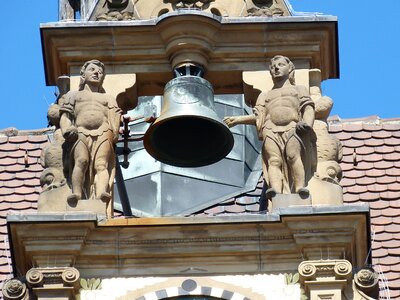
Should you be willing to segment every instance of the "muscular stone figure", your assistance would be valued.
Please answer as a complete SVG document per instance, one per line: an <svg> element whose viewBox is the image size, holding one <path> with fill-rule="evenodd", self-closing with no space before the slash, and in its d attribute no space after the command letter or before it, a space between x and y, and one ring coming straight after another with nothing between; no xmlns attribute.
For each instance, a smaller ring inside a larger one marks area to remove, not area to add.
<svg viewBox="0 0 400 300"><path fill-rule="evenodd" d="M69 174L68 179L72 189L72 193L68 198L68 203L73 204L82 199L94 198L106 201L111 199L110 190L113 180L115 159L114 154L114 146L118 138L118 132L120 124L121 112L117 105L115 98L105 93L102 85L105 75L103 62L92 60L85 63L81 69L79 91L70 91L59 100L60 110L60 128L66 141L66 151Z"/></svg>
<svg viewBox="0 0 400 300"><path fill-rule="evenodd" d="M268 185L267 196L272 196L276 193L289 193L294 192L304 195L308 195L308 191L305 187L315 168L315 136L312 129L314 121L314 104L306 87L294 85L294 64L285 56L276 56L271 59L270 71L274 84L273 88L269 92L260 94L254 108L254 115L225 117L224 122L230 127L240 124L251 124L256 126L260 140L263 141L262 150L264 177Z"/></svg>

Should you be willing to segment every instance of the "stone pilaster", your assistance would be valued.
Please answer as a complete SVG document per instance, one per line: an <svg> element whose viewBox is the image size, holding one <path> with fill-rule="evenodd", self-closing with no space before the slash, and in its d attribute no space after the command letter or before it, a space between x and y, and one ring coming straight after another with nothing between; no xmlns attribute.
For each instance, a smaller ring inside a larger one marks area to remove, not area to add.
<svg viewBox="0 0 400 300"><path fill-rule="evenodd" d="M346 260L319 260L317 261L305 261L300 264L298 269L299 271L301 281L310 300L343 300L343 292L349 288L352 275L352 266L350 262Z"/></svg>
<svg viewBox="0 0 400 300"><path fill-rule="evenodd" d="M52 299L63 300L73 300L79 289L79 279L80 275L78 270L72 267L66 267L64 268L31 268L26 274L26 279L34 294L38 300L44 299L48 300Z"/></svg>
<svg viewBox="0 0 400 300"><path fill-rule="evenodd" d="M24 300L28 299L28 294L26 284L21 281L18 279L14 278L14 279L5 280L2 290L3 299L6 300Z"/></svg>

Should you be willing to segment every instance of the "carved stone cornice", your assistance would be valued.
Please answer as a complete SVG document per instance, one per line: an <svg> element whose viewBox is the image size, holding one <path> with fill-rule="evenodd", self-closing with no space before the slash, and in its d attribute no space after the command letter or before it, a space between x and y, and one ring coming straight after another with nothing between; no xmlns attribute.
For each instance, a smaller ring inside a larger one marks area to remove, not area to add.
<svg viewBox="0 0 400 300"><path fill-rule="evenodd" d="M15 279L10 279L5 281L3 286L2 289L2 293L4 300L23 300L27 299L28 296L26 284L18 279L14 278Z"/></svg>
<svg viewBox="0 0 400 300"><path fill-rule="evenodd" d="M323 79L338 77L337 28L337 21L335 17L322 16L314 17L300 16L274 18L268 17L248 17L228 18L200 10L177 10L146 20L137 20L126 22L70 22L41 24L41 33L46 71L46 83L54 86L58 77L64 74L74 75L79 73L80 66L84 61L92 59L94 55L101 58L109 68L109 74L137 74L137 86L151 86L151 95L156 95L170 78L172 67L179 63L189 60L204 65L207 70L207 78L216 88L216 94L220 89L227 93L241 93L241 71L266 71L266 61L278 53L293 58L296 66L302 65L306 68L319 68ZM147 1L140 1L134 6L146 5ZM97 44L95 55L92 46ZM143 92L141 87L138 91L140 97ZM118 63L114 58L118 55Z"/></svg>
<svg viewBox="0 0 400 300"><path fill-rule="evenodd" d="M71 267L65 267L63 268L33 268L29 270L26 274L26 280L27 282L38 299L50 297L51 296L55 299L59 298L68 299L74 299L74 297L77 293L79 289L79 281L80 275L79 271L75 268Z"/></svg>
<svg viewBox="0 0 400 300"><path fill-rule="evenodd" d="M281 215L272 214L262 215L243 215L220 217L133 218L108 220L103 222L84 220L72 222L66 221L64 216L52 215L52 222L32 222L33 216L14 217L14 222L9 224L12 234L13 253L16 268L23 274L29 270L30 266L47 267L50 261L54 266L75 266L84 278L98 278L120 276L141 276L193 274L234 274L238 272L284 272L297 269L302 259L310 259L316 252L324 258L352 257L352 265L362 266L367 255L368 241L366 234L366 208L345 206L333 209L332 207L302 209L292 208L283 210ZM324 249L330 249L329 256L320 252L316 245L323 245ZM340 263L337 267L337 273L345 277ZM47 217L42 215L43 221Z"/></svg>

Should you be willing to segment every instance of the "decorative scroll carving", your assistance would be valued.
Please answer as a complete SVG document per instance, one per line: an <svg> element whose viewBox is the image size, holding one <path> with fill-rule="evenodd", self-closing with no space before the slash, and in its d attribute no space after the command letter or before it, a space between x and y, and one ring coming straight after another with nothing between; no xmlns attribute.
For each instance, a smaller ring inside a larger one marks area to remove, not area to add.
<svg viewBox="0 0 400 300"><path fill-rule="evenodd" d="M295 69L294 64L286 57L278 55L271 59L270 71L274 85L271 91L260 94L254 108L255 115L226 117L224 121L230 127L240 124L251 124L257 127L259 139L263 141L262 151L264 178L268 187L266 194L269 199L277 194L299 193L302 197L307 198L309 193L305 187L315 170L316 166L316 155L315 134L312 128L314 121L314 104L306 87L295 85L294 73Z"/></svg>
<svg viewBox="0 0 400 300"><path fill-rule="evenodd" d="M343 299L342 295L344 291L350 289L350 282L349 280L352 276L352 266L350 262L346 260L319 260L317 261L305 261L300 264L298 268L300 279L311 300L318 299Z"/></svg>
<svg viewBox="0 0 400 300"><path fill-rule="evenodd" d="M300 264L298 268L299 274L302 281L311 281L315 280L319 277L329 278L333 280L347 279L351 277L352 267L351 263L346 260L328 260L324 261L305 261Z"/></svg>
<svg viewBox="0 0 400 300"><path fill-rule="evenodd" d="M26 284L17 279L13 278L15 279L10 279L5 281L3 286L2 288L2 292L4 300L23 300L28 299L28 296Z"/></svg>
<svg viewBox="0 0 400 300"><path fill-rule="evenodd" d="M79 280L80 275L78 269L71 267L67 267L65 268L33 268L29 270L26 274L26 279L28 283L31 287L41 287L45 285L53 284L53 285L57 284L61 284L65 287L69 286L72 287L77 287Z"/></svg>
<svg viewBox="0 0 400 300"><path fill-rule="evenodd" d="M41 183L43 190L39 199L38 210L42 212L48 212L72 210L82 210L105 214L111 199L111 193L115 172L114 146L118 138L121 115L121 110L118 106L115 98L105 92L102 86L105 74L104 65L99 61L93 60L85 63L81 70L81 78L79 90L66 92L67 88L60 88L61 92L56 104L50 106L48 114L50 123L56 127L54 134L54 140L44 151L42 156L45 169L41 176ZM83 199L92 201L79 201Z"/></svg>
<svg viewBox="0 0 400 300"><path fill-rule="evenodd" d="M353 286L354 296L354 300L374 300L379 298L379 282L378 275L373 269L365 268L357 272L354 276L354 282Z"/></svg>
<svg viewBox="0 0 400 300"><path fill-rule="evenodd" d="M135 19L133 9L133 4L128 0L106 0L103 7L99 13L96 18L97 21L114 21L131 20Z"/></svg>
<svg viewBox="0 0 400 300"><path fill-rule="evenodd" d="M43 297L45 298L52 294L52 299L55 299L59 297L63 299L75 299L74 296L78 291L79 287L79 279L80 275L78 269L71 267L67 267L63 268L33 268L29 270L26 274L26 280L33 292L38 298ZM58 296L54 298L55 293Z"/></svg>
<svg viewBox="0 0 400 300"><path fill-rule="evenodd" d="M174 10L179 9L184 9L182 8L191 9L198 9L203 10L208 8L209 4L216 0L164 0L165 3L171 3L174 9Z"/></svg>
<svg viewBox="0 0 400 300"><path fill-rule="evenodd" d="M248 6L247 10L248 16L269 16L267 17L276 16L280 16L284 15L284 11L279 5L278 1L276 0L248 0Z"/></svg>

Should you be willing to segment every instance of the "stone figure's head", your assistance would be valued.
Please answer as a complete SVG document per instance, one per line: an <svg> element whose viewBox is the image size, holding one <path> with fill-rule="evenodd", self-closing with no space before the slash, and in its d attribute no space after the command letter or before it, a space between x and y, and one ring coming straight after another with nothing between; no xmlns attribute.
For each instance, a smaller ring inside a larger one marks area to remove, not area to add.
<svg viewBox="0 0 400 300"><path fill-rule="evenodd" d="M102 86L105 76L105 67L103 63L98 60L92 60L85 62L80 71L80 77L79 90L83 90L85 85L85 84L90 83L98 84L99 86L99 92L105 93L103 92L105 92Z"/></svg>
<svg viewBox="0 0 400 300"><path fill-rule="evenodd" d="M295 84L295 80L294 75L295 67L294 65L289 58L281 55L275 55L271 60L270 67L270 71L272 78L274 81L279 78L286 77L286 75L289 79L290 83L294 85Z"/></svg>

